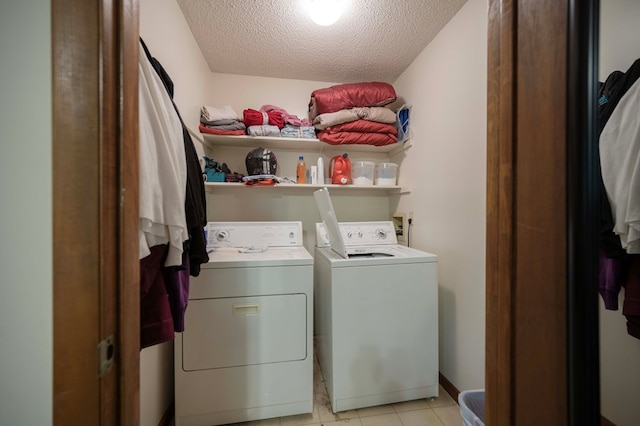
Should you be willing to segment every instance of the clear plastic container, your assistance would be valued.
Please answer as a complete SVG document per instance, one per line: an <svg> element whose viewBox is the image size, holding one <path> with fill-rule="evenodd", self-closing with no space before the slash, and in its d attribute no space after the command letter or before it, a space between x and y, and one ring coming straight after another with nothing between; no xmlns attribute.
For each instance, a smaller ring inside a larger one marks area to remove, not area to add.
<svg viewBox="0 0 640 426"><path fill-rule="evenodd" d="M464 426L485 426L485 393L484 389L479 389L477 390L470 390L461 392L458 397L461 416L463 418Z"/></svg>
<svg viewBox="0 0 640 426"><path fill-rule="evenodd" d="M367 161L356 161L352 163L351 177L353 185L374 185L374 175L375 163Z"/></svg>
<svg viewBox="0 0 640 426"><path fill-rule="evenodd" d="M394 163L378 163L375 167L375 185L382 186L396 186L398 164Z"/></svg>

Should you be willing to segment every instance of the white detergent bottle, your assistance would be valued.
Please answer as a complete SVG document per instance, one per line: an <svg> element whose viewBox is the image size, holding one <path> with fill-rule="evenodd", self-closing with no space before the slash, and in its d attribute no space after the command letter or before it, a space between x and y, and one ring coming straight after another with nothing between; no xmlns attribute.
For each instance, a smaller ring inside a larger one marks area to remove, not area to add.
<svg viewBox="0 0 640 426"><path fill-rule="evenodd" d="M317 178L318 184L323 185L325 184L324 179L324 169L323 160L322 156L319 156L317 162Z"/></svg>

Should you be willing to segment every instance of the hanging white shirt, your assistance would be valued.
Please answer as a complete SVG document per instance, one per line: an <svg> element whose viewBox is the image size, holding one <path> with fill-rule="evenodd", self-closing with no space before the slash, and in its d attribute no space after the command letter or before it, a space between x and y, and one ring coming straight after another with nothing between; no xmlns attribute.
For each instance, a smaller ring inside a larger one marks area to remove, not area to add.
<svg viewBox="0 0 640 426"><path fill-rule="evenodd" d="M601 134L599 144L601 162L602 176L607 196L610 202L614 224L613 232L620 237L622 248L630 254L640 253L640 78L629 89L620 100L610 117Z"/></svg>
<svg viewBox="0 0 640 426"><path fill-rule="evenodd" d="M144 53L144 49L140 45L139 66L139 129L140 133L139 190L139 226L140 260L150 254L150 247L161 244L168 244L169 248L165 266L176 266L182 264L183 243L188 239L185 208L187 174L182 125L164 85Z"/></svg>

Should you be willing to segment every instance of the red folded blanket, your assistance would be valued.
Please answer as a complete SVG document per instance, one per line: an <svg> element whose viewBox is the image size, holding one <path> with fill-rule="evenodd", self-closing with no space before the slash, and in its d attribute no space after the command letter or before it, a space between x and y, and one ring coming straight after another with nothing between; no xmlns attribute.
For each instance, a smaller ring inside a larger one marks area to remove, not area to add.
<svg viewBox="0 0 640 426"><path fill-rule="evenodd" d="M397 128L392 124L378 122L361 119L348 122L327 127L324 131L328 133L347 132L376 133L383 133L393 135L397 135Z"/></svg>
<svg viewBox="0 0 640 426"><path fill-rule="evenodd" d="M285 126L285 121L281 113L273 111L267 112L263 112L252 109L245 109L243 112L243 121L247 127L257 125L272 125L277 126L280 130Z"/></svg>
<svg viewBox="0 0 640 426"><path fill-rule="evenodd" d="M318 139L322 141L333 145L352 144L363 144L379 146L397 143L397 129L391 124L382 123L365 120L358 120L329 127L323 131L317 132Z"/></svg>
<svg viewBox="0 0 640 426"><path fill-rule="evenodd" d="M361 144L379 146L387 145L397 143L397 137L392 135L381 133L368 133L346 132L327 133L323 131L318 133L318 139L324 142L332 145L355 144Z"/></svg>
<svg viewBox="0 0 640 426"><path fill-rule="evenodd" d="M386 106L396 100L396 94L395 90L391 84L383 82L362 82L337 85L326 88L314 90L311 94L311 99L309 105L309 117L312 121L319 114L335 112L344 109L359 107Z"/></svg>
<svg viewBox="0 0 640 426"><path fill-rule="evenodd" d="M199 127L200 132L203 133L217 135L245 135L245 130L223 130L217 129L200 124Z"/></svg>

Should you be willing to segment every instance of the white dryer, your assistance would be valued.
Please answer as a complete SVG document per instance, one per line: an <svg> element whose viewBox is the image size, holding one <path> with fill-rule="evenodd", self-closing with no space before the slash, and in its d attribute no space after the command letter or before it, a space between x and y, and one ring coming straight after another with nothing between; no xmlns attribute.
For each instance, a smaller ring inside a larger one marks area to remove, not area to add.
<svg viewBox="0 0 640 426"><path fill-rule="evenodd" d="M323 221L317 228L314 266L316 347L333 412L404 401L438 396L438 327L437 256L398 244L392 222L351 222L338 224L327 189L322 189L314 193Z"/></svg>
<svg viewBox="0 0 640 426"><path fill-rule="evenodd" d="M202 265L200 275L191 280L188 306L185 317L185 332L176 334L175 345L175 425L216 425L313 412L313 348L312 343L313 323L313 258L303 246L301 222L210 222L207 226L207 237L210 262Z"/></svg>

